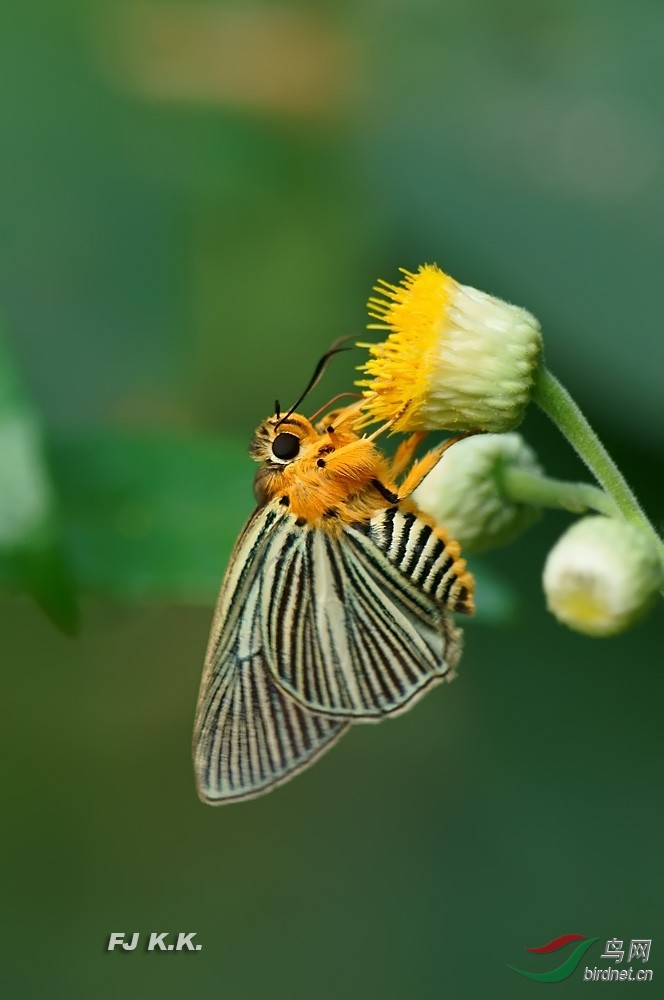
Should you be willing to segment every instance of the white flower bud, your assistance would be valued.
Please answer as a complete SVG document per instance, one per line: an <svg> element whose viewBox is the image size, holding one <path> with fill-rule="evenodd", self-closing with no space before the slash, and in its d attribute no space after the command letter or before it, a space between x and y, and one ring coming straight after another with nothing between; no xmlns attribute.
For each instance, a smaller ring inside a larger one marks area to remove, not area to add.
<svg viewBox="0 0 664 1000"><path fill-rule="evenodd" d="M539 323L529 312L453 280L435 265L423 265L416 274L405 271L401 284L396 286L383 282L375 289L382 296L369 299L370 314L380 322L370 328L391 330L385 342L368 346L371 357L362 368L368 377L358 383L367 394L366 415L372 421L387 420L399 415L392 428L398 431L432 430L436 429L508 431L519 425L530 397L541 355L542 340Z"/></svg>
<svg viewBox="0 0 664 1000"><path fill-rule="evenodd" d="M419 507L445 527L452 537L458 540L465 552L479 552L507 544L536 521L541 516L538 508L505 500L497 483L497 472L508 465L537 474L542 472L534 453L518 433L477 435L455 443L426 477L413 496Z"/></svg>
<svg viewBox="0 0 664 1000"><path fill-rule="evenodd" d="M549 554L544 568L543 583L548 608L557 619L577 631L593 636L609 636L622 632L643 616L651 606L664 582L664 574L661 560L650 536L629 522L602 516L590 516L577 521L559 540Z"/></svg>

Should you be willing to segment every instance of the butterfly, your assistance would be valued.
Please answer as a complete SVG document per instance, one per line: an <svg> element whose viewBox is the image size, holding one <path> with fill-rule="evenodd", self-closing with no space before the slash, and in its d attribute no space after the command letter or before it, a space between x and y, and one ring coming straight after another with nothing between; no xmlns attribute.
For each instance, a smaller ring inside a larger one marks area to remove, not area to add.
<svg viewBox="0 0 664 1000"><path fill-rule="evenodd" d="M403 440L391 461L382 454L374 441L385 426L367 437L359 432L362 402L329 412L316 423L295 411L337 347L322 358L306 392L283 417L279 408L256 429L249 453L260 464L254 485L258 506L239 537L229 561L214 614L196 712L193 747L197 789L202 801L213 804L249 799L273 789L306 768L335 743L353 722L375 722L404 712L437 683L452 677L461 652L461 633L450 612L473 613L473 582L457 543L415 505L410 495L442 456L449 440L415 462L414 454L424 434L418 432Z"/></svg>

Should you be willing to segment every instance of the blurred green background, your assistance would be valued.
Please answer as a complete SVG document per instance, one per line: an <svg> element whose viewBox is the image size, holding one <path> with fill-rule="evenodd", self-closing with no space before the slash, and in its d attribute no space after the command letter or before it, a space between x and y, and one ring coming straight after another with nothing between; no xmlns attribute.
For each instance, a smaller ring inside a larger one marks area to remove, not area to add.
<svg viewBox="0 0 664 1000"><path fill-rule="evenodd" d="M0 227L0 512L16 531L2 534L1 656L4 667L5 984L10 997L387 997L521 997L548 988L517 977L506 964L540 970L558 963L523 952L563 933L653 939L650 966L662 977L662 614L616 640L590 640L564 630L545 613L539 581L545 555L570 518L551 513L520 542L483 560L486 607L515 604L510 621L469 624L460 678L396 721L355 729L312 770L264 799L216 810L198 804L190 771L190 730L213 600L233 539L252 508L248 437L275 400L293 401L331 340L364 329L366 298L375 279L434 260L456 277L533 310L543 322L549 364L580 401L656 522L662 516L662 384L661 286L664 146L661 3L608 0L368 0L328 3L96 2L77 0L6 0L0 11L1 222ZM197 931L201 953L106 953L110 932ZM550 474L576 479L585 473L542 415L530 413L523 428ZM310 408L349 385L359 353L337 358ZM17 587L21 584L67 628L81 600L81 636L67 639ZM580 971L558 988L584 996ZM585 961L598 965L601 940Z"/></svg>

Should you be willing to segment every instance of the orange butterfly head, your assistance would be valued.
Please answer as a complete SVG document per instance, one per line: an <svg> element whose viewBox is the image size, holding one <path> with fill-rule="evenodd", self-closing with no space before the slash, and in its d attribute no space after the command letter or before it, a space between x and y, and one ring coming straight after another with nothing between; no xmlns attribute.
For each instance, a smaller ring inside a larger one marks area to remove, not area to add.
<svg viewBox="0 0 664 1000"><path fill-rule="evenodd" d="M346 522L371 515L377 507L375 492L370 488L373 480L387 481L389 475L384 458L370 439L359 436L354 426L360 414L358 405L354 404L341 410L331 411L315 424L299 413L290 413L281 418L278 413L262 422L256 430L250 449L251 456L261 464L254 481L254 488L259 504L275 500L290 508L292 513L310 523L320 523L333 530L332 521Z"/></svg>

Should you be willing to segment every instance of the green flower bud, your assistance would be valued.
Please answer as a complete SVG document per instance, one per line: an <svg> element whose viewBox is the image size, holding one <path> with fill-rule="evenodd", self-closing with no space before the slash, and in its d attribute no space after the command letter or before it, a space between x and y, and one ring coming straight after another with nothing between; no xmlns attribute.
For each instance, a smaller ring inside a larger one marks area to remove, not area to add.
<svg viewBox="0 0 664 1000"><path fill-rule="evenodd" d="M664 571L657 551L650 536L629 522L602 516L590 516L577 521L559 540L549 554L544 568L543 583L548 608L558 620L575 630L593 636L610 636L626 630L648 611L664 583Z"/></svg>
<svg viewBox="0 0 664 1000"><path fill-rule="evenodd" d="M452 446L414 493L414 499L421 509L443 525L452 537L458 540L465 552L479 552L507 544L536 521L540 516L539 508L506 500L498 486L498 474L503 467L512 466L536 474L542 472L534 453L518 433L477 435L460 441Z"/></svg>

